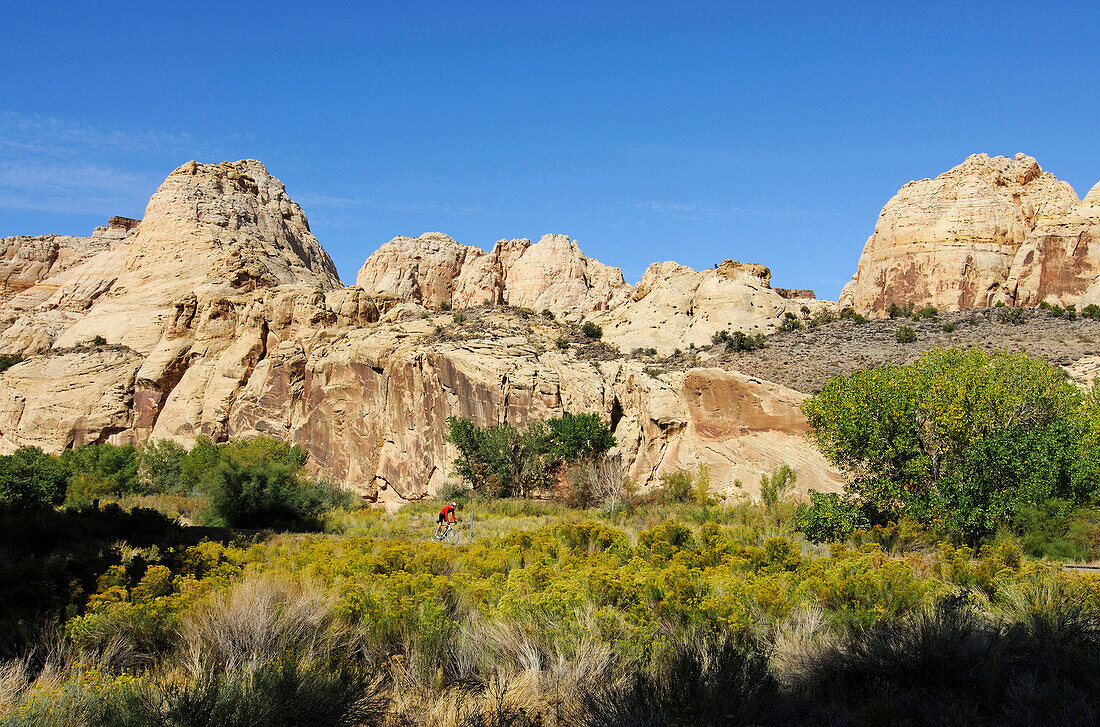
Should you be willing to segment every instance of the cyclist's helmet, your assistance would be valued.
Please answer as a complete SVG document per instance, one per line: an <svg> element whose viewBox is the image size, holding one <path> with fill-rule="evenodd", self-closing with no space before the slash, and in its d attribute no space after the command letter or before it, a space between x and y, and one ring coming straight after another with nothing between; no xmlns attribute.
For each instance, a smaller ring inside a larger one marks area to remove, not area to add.
<svg viewBox="0 0 1100 727"><path fill-rule="evenodd" d="M452 508L453 507L457 507L457 503L453 501L451 503Z"/></svg>

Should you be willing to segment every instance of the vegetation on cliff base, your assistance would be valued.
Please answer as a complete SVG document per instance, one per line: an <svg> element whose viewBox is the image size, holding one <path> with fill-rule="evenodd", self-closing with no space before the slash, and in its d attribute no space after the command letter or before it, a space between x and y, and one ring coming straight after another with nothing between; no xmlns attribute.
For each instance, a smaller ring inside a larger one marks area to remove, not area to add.
<svg viewBox="0 0 1100 727"><path fill-rule="evenodd" d="M474 491L490 497L529 496L537 492L546 494L552 491L561 468L600 456L616 444L607 424L594 413L566 414L561 417L534 421L523 432L507 422L480 429L467 418L449 418L447 440L459 450L459 457L454 461L455 473L469 484Z"/></svg>

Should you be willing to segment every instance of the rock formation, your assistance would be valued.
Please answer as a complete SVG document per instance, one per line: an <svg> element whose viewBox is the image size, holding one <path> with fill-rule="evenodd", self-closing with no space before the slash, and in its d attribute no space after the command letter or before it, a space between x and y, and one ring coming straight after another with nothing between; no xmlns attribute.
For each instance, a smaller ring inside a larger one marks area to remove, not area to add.
<svg viewBox="0 0 1100 727"><path fill-rule="evenodd" d="M357 276L356 285L370 292L387 293L418 302L436 311L444 304L459 308L485 304L501 304L579 317L618 306L629 298L631 291L620 270L587 258L575 242L564 235L546 235L533 245L528 239L499 240L489 254L477 247L460 244L442 233L427 233L418 238L398 237L385 244L367 259Z"/></svg>
<svg viewBox="0 0 1100 727"><path fill-rule="evenodd" d="M173 171L149 201L144 217L134 233L118 236L107 249L32 285L8 301L11 322L0 336L0 350L11 353L37 352L52 346L73 347L99 336L147 354L157 342L176 301L191 293L203 300L220 295L289 283L316 285L326 289L340 286L333 262L310 232L303 210L287 196L284 187L256 160L215 165L190 162Z"/></svg>
<svg viewBox="0 0 1100 727"><path fill-rule="evenodd" d="M651 347L665 355L687 347L709 345L715 333L722 330L739 331L749 334L774 332L786 312L798 313L803 305L809 305L811 310L832 309L833 303L809 299L791 299L770 288L770 271L764 266L727 260L715 268L700 271L672 262L651 264L635 288L630 302L614 309L598 319L604 326L604 337L625 350Z"/></svg>
<svg viewBox="0 0 1100 727"><path fill-rule="evenodd" d="M977 154L939 177L908 183L884 206L873 233L864 247L855 276L841 294L840 305L880 314L892 303L903 306L911 302L920 307L930 305L949 311L989 305L1010 298L1006 286L1016 254L1033 230L1060 222L1079 203L1071 186L1042 170L1034 159L1019 153L1013 159Z"/></svg>
<svg viewBox="0 0 1100 727"><path fill-rule="evenodd" d="M405 500L436 491L452 474L453 448L443 440L448 416L468 416L481 426L506 421L517 425L566 412L598 411L613 425L624 472L644 485L669 470L708 464L718 491L730 490L739 479L751 494L764 473L785 462L797 466L800 484L826 490L839 487L839 476L806 441L799 406L803 394L729 371L705 367L661 374L580 337L563 319L606 317L609 338L628 348L703 343L719 329L767 330L792 303L770 288L767 268L730 262L700 273L670 263L653 266L636 290L626 284L620 271L589 259L565 236L499 241L489 253L434 232L419 238L396 238L366 260L355 287L341 287L332 262L311 233L303 212L258 161L215 164L188 163L172 173L153 196L140 223L118 220L89 238L13 238L5 241L6 299L0 300L0 352L29 356L0 375L0 452L31 444L53 451L90 442L139 442L166 437L189 444L200 433L219 439L264 433L304 445L315 470L379 501ZM468 309L460 321L437 311L445 303ZM523 309L555 311L558 321L531 315ZM568 335L576 342L563 350L555 343Z"/></svg>
<svg viewBox="0 0 1100 727"><path fill-rule="evenodd" d="M1076 207L1065 215L1036 226L1016 253L1007 285L1009 302L1023 306L1036 306L1043 302L1061 305L1100 303L1100 189L1098 183Z"/></svg>

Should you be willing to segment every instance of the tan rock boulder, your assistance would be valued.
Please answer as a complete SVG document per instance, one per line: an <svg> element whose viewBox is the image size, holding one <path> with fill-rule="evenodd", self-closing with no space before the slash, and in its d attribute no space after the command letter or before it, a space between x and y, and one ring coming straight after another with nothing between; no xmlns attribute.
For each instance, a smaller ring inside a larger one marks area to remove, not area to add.
<svg viewBox="0 0 1100 727"><path fill-rule="evenodd" d="M511 305L539 311L549 309L555 313L572 314L582 317L592 312L616 308L628 300L632 292L631 286L627 285L620 269L608 266L585 256L575 241L564 235L544 235L537 243L526 248L519 257L509 264L502 264L504 275L504 301Z"/></svg>
<svg viewBox="0 0 1100 727"><path fill-rule="evenodd" d="M456 281L468 257L472 259L483 257L487 254L478 248L461 244L444 234L430 231L417 238L398 237L384 244L367 259L357 274L356 286L370 292L385 292L438 309L441 303L451 303Z"/></svg>
<svg viewBox="0 0 1100 727"><path fill-rule="evenodd" d="M812 310L830 308L834 305L826 301L786 298L770 288L770 271L764 266L726 260L717 268L700 271L672 262L654 263L646 271L636 287L630 302L611 311L599 319L604 328L604 338L625 351L637 348L656 348L662 356L687 347L709 345L714 334L720 330L741 331L747 334L771 333L779 326L785 312L798 313L803 305L809 305Z"/></svg>
<svg viewBox="0 0 1100 727"><path fill-rule="evenodd" d="M1097 184L1076 207L1060 218L1045 221L1031 232L1016 254L1007 285L1009 300L1019 306L1036 306L1043 302L1062 305L1100 303L1100 215L1100 184Z"/></svg>
<svg viewBox="0 0 1100 727"><path fill-rule="evenodd" d="M626 301L632 291L619 270L586 257L575 242L564 235L546 235L533 245L528 239L500 240L489 254L477 247L463 245L440 233L428 233L418 238L399 237L385 244L367 259L357 275L357 285L368 291L390 293L437 310L445 303L458 308L501 303L538 310L546 309L579 318L591 313L616 307Z"/></svg>
<svg viewBox="0 0 1100 727"><path fill-rule="evenodd" d="M907 184L884 206L873 233L865 245L855 276L841 294L839 305L880 314L891 304L932 305L947 311L990 305L1007 297L1005 287L1016 252L1034 229L1060 219L1078 204L1072 187L1042 170L1034 159L1019 153L1013 159L977 154L940 176Z"/></svg>

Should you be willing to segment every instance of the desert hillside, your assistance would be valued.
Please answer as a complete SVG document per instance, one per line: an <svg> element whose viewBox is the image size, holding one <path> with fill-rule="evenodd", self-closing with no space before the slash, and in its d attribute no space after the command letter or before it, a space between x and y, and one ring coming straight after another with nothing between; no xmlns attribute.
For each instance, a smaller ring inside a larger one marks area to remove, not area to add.
<svg viewBox="0 0 1100 727"><path fill-rule="evenodd" d="M564 235L498 241L489 252L438 233L395 238L365 257L354 286L344 286L300 207L259 161L183 164L155 191L141 220L115 218L88 237L6 237L0 257L0 353L23 359L0 375L0 451L32 444L52 453L93 442L136 443L168 438L189 446L201 434L218 441L264 433L304 447L314 470L376 501L402 502L434 493L454 478L455 447L445 440L448 417L468 417L478 426L527 423L568 413L594 412L612 425L621 474L645 486L666 473L708 465L719 491L756 493L760 477L784 463L797 467L806 486L827 491L840 487L840 474L806 442L800 402L832 376L883 363L905 363L935 345L1021 350L1049 358L1082 380L1090 380L1097 356L1097 322L1039 311L1003 324L997 312L1019 306L1087 306L1099 271L1090 251L1098 226L1096 189L1083 199L1029 158L975 156L935 179L909 183L886 205L840 304L816 299L812 291L772 289L768 267L728 260L700 272L673 262L652 263L635 286L617 270L585 256L577 242ZM936 305L938 316L909 321L917 341L899 344L888 309L916 304L915 311ZM737 335L753 345L731 345ZM584 335L581 323L601 333Z"/></svg>

